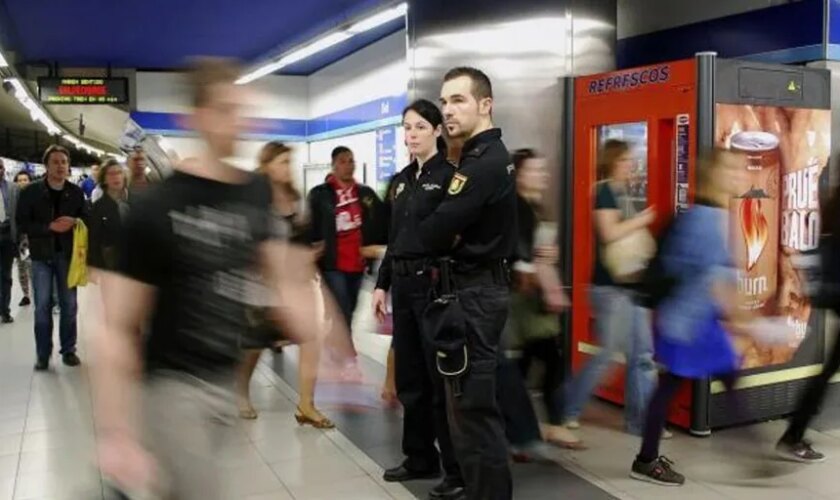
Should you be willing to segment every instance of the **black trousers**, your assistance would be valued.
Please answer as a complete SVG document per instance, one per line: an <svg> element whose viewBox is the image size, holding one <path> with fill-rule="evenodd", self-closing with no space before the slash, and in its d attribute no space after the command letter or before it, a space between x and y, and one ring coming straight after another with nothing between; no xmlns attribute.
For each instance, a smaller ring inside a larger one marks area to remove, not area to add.
<svg viewBox="0 0 840 500"><path fill-rule="evenodd" d="M17 254L16 247L9 237L8 240L5 236L0 239L0 314L6 315L10 314L11 293L13 280L12 275L12 268L14 259Z"/></svg>
<svg viewBox="0 0 840 500"><path fill-rule="evenodd" d="M791 444L797 443L803 439L808 426L814 417L818 414L831 379L840 367L840 336L834 343L833 348L824 365L821 373L817 376L810 379L795 412L791 417L788 428L781 440Z"/></svg>
<svg viewBox="0 0 840 500"><path fill-rule="evenodd" d="M513 498L512 480L508 460L508 452L503 421L496 399L496 381L500 339L507 318L510 299L508 286L487 284L460 289L457 295L466 317L470 368L457 382L447 380L447 406L451 436L464 479L469 500L508 500Z"/></svg>
<svg viewBox="0 0 840 500"><path fill-rule="evenodd" d="M406 457L405 466L410 470L423 471L439 468L441 462L448 478L459 482L461 477L448 427L443 380L436 370L435 354L422 330L422 314L429 302L431 282L427 276L414 274L405 276L395 275L392 281L392 297L394 332L392 342L395 359L395 378L397 394L404 409L402 450ZM437 439L440 453L434 445Z"/></svg>

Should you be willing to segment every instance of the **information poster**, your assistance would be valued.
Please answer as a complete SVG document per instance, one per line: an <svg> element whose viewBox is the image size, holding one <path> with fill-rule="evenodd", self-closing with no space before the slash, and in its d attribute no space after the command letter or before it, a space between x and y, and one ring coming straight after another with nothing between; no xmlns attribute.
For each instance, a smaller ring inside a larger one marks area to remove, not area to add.
<svg viewBox="0 0 840 500"><path fill-rule="evenodd" d="M387 184L396 171L396 132L394 127L380 128L376 132L376 179L378 184Z"/></svg>
<svg viewBox="0 0 840 500"><path fill-rule="evenodd" d="M737 270L740 307L765 317L782 316L794 334L789 345L769 347L750 341L740 341L739 348L743 355L743 369L754 369L787 363L802 365L822 361L822 335L809 335L813 312L804 290L802 278L793 267L792 256L800 252L814 249L818 244L821 224L820 197L830 150L831 114L829 110L820 110L763 106L718 104L715 137L717 147L740 152L745 156L745 174L738 190L740 194L732 199L729 207L730 215L729 240Z"/></svg>

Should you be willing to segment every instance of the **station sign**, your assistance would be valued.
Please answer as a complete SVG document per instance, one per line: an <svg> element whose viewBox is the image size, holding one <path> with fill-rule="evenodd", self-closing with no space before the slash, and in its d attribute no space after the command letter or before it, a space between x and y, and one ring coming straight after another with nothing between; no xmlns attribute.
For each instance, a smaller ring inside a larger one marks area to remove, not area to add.
<svg viewBox="0 0 840 500"><path fill-rule="evenodd" d="M45 104L127 104L129 100L128 95L128 78L64 77L47 77L38 79L39 101Z"/></svg>

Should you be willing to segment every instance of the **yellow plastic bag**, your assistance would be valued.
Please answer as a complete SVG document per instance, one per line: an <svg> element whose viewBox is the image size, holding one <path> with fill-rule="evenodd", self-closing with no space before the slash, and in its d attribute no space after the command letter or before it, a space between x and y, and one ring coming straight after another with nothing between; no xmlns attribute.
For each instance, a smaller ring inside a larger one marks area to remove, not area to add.
<svg viewBox="0 0 840 500"><path fill-rule="evenodd" d="M83 220L77 219L74 229L73 251L68 274L68 287L73 288L87 285L88 281L87 263L88 247L88 230Z"/></svg>

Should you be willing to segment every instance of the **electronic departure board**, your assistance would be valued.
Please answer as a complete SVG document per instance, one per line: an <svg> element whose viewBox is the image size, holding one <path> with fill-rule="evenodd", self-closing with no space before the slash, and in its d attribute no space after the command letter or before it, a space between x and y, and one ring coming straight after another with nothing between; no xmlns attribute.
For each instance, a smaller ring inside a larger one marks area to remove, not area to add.
<svg viewBox="0 0 840 500"><path fill-rule="evenodd" d="M67 77L53 78L38 78L39 98L41 102L47 104L128 104L128 80L124 78Z"/></svg>

